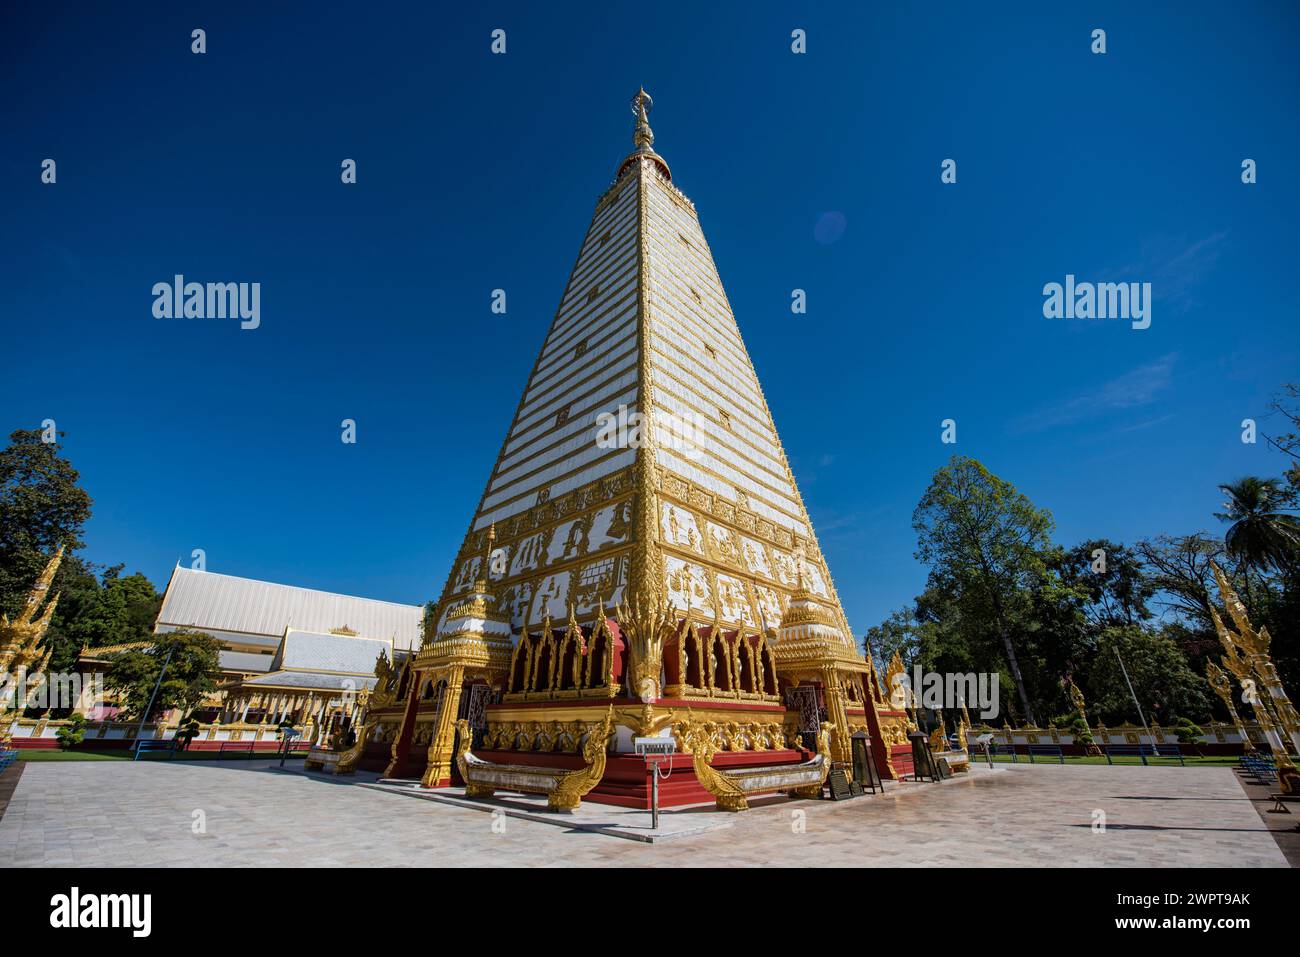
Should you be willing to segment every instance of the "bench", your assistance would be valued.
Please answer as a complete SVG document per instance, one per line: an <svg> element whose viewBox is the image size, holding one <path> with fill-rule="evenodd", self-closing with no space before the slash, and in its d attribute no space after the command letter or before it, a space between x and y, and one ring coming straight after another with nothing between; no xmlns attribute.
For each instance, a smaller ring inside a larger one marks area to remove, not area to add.
<svg viewBox="0 0 1300 957"><path fill-rule="evenodd" d="M1185 760L1179 745L1165 744L1160 744L1158 751L1155 746L1148 744L1126 745L1106 745L1104 749L1108 764L1113 764L1112 756L1121 757L1138 757L1144 766L1149 764L1148 758L1157 759L1177 759L1181 767L1185 765Z"/></svg>
<svg viewBox="0 0 1300 957"><path fill-rule="evenodd" d="M134 753L133 762L139 759L142 752L169 751L169 760L175 753L175 742L171 740L159 739L137 739L133 749Z"/></svg>
<svg viewBox="0 0 1300 957"><path fill-rule="evenodd" d="M0 774L17 760L18 754L17 750L0 751Z"/></svg>
<svg viewBox="0 0 1300 957"><path fill-rule="evenodd" d="M466 787L466 797L491 797L497 790L546 795L549 811L571 813L580 806L581 799L598 784L605 772L608 744L614 733L612 705L602 723L593 727L588 733L581 752L586 766L578 769L567 769L497 763L479 758L471 752L473 736L467 720L458 720L459 747L456 759L458 769Z"/></svg>
<svg viewBox="0 0 1300 957"><path fill-rule="evenodd" d="M1271 783L1276 780L1276 764L1271 757L1266 758L1243 756L1237 770L1244 775L1252 779L1255 784L1265 785Z"/></svg>
<svg viewBox="0 0 1300 957"><path fill-rule="evenodd" d="M702 722L688 721L679 733L680 741L690 753L697 778L702 786L714 796L717 809L736 812L748 809L748 798L760 794L784 791L792 797L820 797L831 765L829 733L833 726L829 723L821 723L818 735L818 753L809 760L794 764L728 769L713 768L709 763L721 748L721 742Z"/></svg>
<svg viewBox="0 0 1300 957"><path fill-rule="evenodd" d="M990 742L988 746L989 750L988 752L991 757L997 757L1006 754L1010 756L1012 763L1018 763L1017 753L1014 744L1001 744L997 742Z"/></svg>
<svg viewBox="0 0 1300 957"><path fill-rule="evenodd" d="M1289 809L1284 805L1287 803L1295 803L1300 802L1300 794L1276 792L1269 794L1269 799L1274 801L1274 807L1269 810L1273 813L1290 813Z"/></svg>
<svg viewBox="0 0 1300 957"><path fill-rule="evenodd" d="M1280 793L1285 798L1290 799L1292 795L1300 794L1300 774L1295 767L1289 764L1279 767L1273 758L1252 758L1248 756L1243 758L1238 771L1251 779L1251 783L1261 786L1279 785L1282 789ZM1284 811L1280 800L1273 810Z"/></svg>
<svg viewBox="0 0 1300 957"><path fill-rule="evenodd" d="M1065 763L1063 750L1059 745L1051 744L1027 744L1026 748L1030 763L1035 763L1035 756L1054 757L1058 759L1058 763L1063 765Z"/></svg>
<svg viewBox="0 0 1300 957"><path fill-rule="evenodd" d="M229 752L237 756L246 755L251 757L254 753L254 741L222 741L218 750L219 759Z"/></svg>

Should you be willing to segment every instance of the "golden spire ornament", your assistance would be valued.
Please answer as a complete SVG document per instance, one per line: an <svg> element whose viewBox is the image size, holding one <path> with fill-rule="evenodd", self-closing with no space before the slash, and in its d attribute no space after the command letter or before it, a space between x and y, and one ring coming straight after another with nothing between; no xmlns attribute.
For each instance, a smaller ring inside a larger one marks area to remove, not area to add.
<svg viewBox="0 0 1300 957"><path fill-rule="evenodd" d="M1211 560L1210 566L1226 609L1235 627L1235 632L1228 629L1215 608L1211 606L1211 616L1217 633L1229 656L1242 655L1257 679L1259 696L1296 751L1300 754L1300 717L1287 694L1269 654L1271 638L1266 627L1256 630L1251 624L1245 607L1220 568Z"/></svg>
<svg viewBox="0 0 1300 957"><path fill-rule="evenodd" d="M642 85L630 102L630 109L636 119L632 140L636 150L622 161L615 178L620 178L630 165L644 159L652 160L668 180L672 179L671 172L665 160L654 151L653 146L655 138L648 120L648 114L653 108L654 100Z"/></svg>
<svg viewBox="0 0 1300 957"><path fill-rule="evenodd" d="M0 748L7 744L13 712L21 713L27 704L22 689L28 686L39 686L52 653L52 647L41 648L59 600L58 594L46 604L46 599L64 553L64 547L60 546L31 589L17 618L12 620L6 615L0 615Z"/></svg>
<svg viewBox="0 0 1300 957"><path fill-rule="evenodd" d="M631 110L637 119L635 131L633 135L633 143L640 150L649 152L654 142L654 135L648 121L648 114L653 108L653 99L642 86L634 96L631 102Z"/></svg>
<svg viewBox="0 0 1300 957"><path fill-rule="evenodd" d="M1244 723L1235 707L1232 684L1227 674L1220 668L1212 662L1208 662L1206 668L1207 680L1211 688L1227 708L1240 737L1246 753L1254 753L1256 749L1250 738Z"/></svg>

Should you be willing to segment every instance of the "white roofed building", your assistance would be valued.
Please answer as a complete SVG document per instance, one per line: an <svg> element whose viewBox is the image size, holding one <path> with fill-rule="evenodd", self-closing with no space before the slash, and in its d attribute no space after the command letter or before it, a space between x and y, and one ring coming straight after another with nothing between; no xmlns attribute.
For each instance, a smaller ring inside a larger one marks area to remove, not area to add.
<svg viewBox="0 0 1300 957"><path fill-rule="evenodd" d="M159 632L192 629L211 634L222 642L221 664L223 674L252 676L270 671L276 654L288 630L327 635L342 634L387 642L391 649L406 651L419 647L423 609L420 605L407 605L191 569L176 566L165 591L155 630Z"/></svg>
<svg viewBox="0 0 1300 957"><path fill-rule="evenodd" d="M363 598L176 566L171 574L155 625L156 634L188 629L212 635L222 643L219 655L221 696L213 699L207 715L227 721L273 722L289 716L299 723L329 715L351 715L357 694L373 688L375 663L381 652L392 662L401 662L420 643L423 607ZM145 645L141 642L129 645L83 649L79 662L93 669L106 668L113 654ZM112 718L118 711L115 699L98 702L90 714L96 718Z"/></svg>

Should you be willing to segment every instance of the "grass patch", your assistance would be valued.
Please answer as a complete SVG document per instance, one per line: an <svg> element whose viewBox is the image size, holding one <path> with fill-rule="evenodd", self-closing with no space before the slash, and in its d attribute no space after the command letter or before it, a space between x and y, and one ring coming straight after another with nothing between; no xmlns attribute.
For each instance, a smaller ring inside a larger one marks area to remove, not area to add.
<svg viewBox="0 0 1300 957"><path fill-rule="evenodd" d="M26 762L90 761L104 761L129 760L129 752L113 750L73 750L65 751L57 749L23 749L18 751L18 760Z"/></svg>

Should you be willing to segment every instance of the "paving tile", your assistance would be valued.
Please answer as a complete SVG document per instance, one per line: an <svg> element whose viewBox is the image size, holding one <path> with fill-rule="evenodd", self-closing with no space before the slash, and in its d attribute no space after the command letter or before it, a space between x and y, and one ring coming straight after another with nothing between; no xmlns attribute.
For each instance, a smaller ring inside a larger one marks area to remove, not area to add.
<svg viewBox="0 0 1300 957"><path fill-rule="evenodd" d="M1053 766L980 769L941 784L910 784L848 802L776 801L726 818L729 826L651 845L529 819L505 818L505 833L494 833L492 815L479 810L393 795L357 786L374 775L342 781L279 771L270 761L231 762L222 765L97 762L33 763L24 770L0 826L0 864L23 866L367 866L562 866L566 865L829 866L1203 866L1284 867L1286 861L1229 768ZM192 832L195 809L204 811L206 833ZM1105 828L1094 829L1095 811L1105 812ZM594 816L611 814L592 805Z"/></svg>

